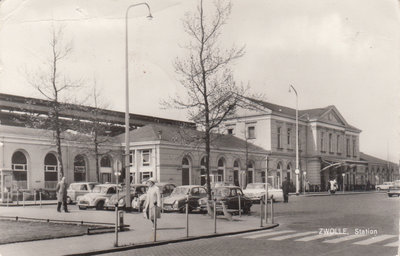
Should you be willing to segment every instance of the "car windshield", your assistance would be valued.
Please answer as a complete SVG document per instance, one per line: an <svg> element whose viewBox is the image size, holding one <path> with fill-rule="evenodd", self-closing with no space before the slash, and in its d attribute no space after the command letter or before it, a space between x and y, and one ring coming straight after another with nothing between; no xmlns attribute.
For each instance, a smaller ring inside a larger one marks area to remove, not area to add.
<svg viewBox="0 0 400 256"><path fill-rule="evenodd" d="M177 187L173 190L172 195L186 195L188 193L189 189L188 187Z"/></svg>
<svg viewBox="0 0 400 256"><path fill-rule="evenodd" d="M216 188L215 191L215 196L220 196L225 197L230 195L230 189L228 188Z"/></svg>
<svg viewBox="0 0 400 256"><path fill-rule="evenodd" d="M93 190L94 193L107 193L108 187L102 186L95 186Z"/></svg>
<svg viewBox="0 0 400 256"><path fill-rule="evenodd" d="M254 184L251 183L247 185L246 189L265 189L265 184Z"/></svg>

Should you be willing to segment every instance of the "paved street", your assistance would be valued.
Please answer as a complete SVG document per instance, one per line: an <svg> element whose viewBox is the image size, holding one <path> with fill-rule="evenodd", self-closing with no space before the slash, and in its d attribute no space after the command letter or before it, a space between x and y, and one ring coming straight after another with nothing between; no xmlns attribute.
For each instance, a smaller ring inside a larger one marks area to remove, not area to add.
<svg viewBox="0 0 400 256"><path fill-rule="evenodd" d="M315 197L301 197L291 196L288 204L276 203L276 222L280 222L280 227L272 230L242 234L229 237L214 238L127 251L111 254L115 255L294 255L300 256L305 255L372 255L398 255L399 215L400 198L388 198L385 193L376 193L372 194L346 195ZM260 205L256 205L253 210L259 211ZM325 235L320 235L320 229L324 229ZM362 231L367 231L374 234L363 234Z"/></svg>

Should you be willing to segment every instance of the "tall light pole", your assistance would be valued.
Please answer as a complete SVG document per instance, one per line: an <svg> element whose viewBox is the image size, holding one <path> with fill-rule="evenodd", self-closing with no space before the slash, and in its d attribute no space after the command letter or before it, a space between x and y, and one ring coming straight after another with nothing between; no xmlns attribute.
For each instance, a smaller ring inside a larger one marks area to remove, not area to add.
<svg viewBox="0 0 400 256"><path fill-rule="evenodd" d="M290 84L289 91L290 93L292 88L296 96L296 171L295 169L296 177L296 195L300 194L299 193L299 172L300 174L299 165L299 149L298 126L298 94L295 88L291 85Z"/></svg>
<svg viewBox="0 0 400 256"><path fill-rule="evenodd" d="M129 127L130 127L129 122L129 72L128 49L128 18L129 10L134 7L141 5L145 5L148 9L149 13L147 17L152 18L150 7L147 3L143 2L144 3L133 4L129 6L126 11L125 20L125 98L126 107L125 112L125 173L126 193L125 202L128 209L131 207L130 194L130 154Z"/></svg>

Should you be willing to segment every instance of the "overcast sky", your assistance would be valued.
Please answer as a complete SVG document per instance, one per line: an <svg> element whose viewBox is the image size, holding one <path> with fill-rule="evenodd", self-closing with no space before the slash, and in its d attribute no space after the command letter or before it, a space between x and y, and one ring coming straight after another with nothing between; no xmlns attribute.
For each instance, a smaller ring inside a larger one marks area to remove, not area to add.
<svg viewBox="0 0 400 256"><path fill-rule="evenodd" d="M295 108L295 96L287 91L289 84L294 85L299 94L299 109L306 109L335 105L348 123L362 130L360 141L360 151L397 162L400 155L400 49L400 20L398 1L391 0L234 0L231 16L223 31L222 44L228 46L234 45L246 45L246 55L237 61L234 67L236 82L249 83L254 92L264 93L269 102ZM0 92L31 97L42 97L27 83L25 72L32 73L45 65L50 54L49 41L52 26L65 26L64 42L73 42L73 51L63 67L63 72L72 78L84 80L85 87L91 87L95 81L102 94L102 100L112 109L124 111L125 37L124 17L127 6L138 1L114 0L2 0L0 8ZM183 31L181 20L187 11L193 11L197 1L191 0L148 0L155 18L150 21L145 18L147 11L143 6L131 9L129 25L130 95L131 101L130 112L183 120L187 119L185 111L160 109L159 100L172 96L182 88L177 81L172 64L175 58L184 55L184 50L179 46L188 41ZM89 89L68 93L81 98Z"/></svg>

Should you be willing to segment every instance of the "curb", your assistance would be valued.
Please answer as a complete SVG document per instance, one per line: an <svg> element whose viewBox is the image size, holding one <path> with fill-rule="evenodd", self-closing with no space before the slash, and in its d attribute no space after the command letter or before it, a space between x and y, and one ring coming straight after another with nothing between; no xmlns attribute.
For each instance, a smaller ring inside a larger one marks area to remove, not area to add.
<svg viewBox="0 0 400 256"><path fill-rule="evenodd" d="M94 255L110 253L135 249L152 247L157 246L174 243L178 243L183 242L196 240L210 238L225 236L251 232L271 229L279 226L279 224L271 224L271 226L254 229L239 231L230 232L224 233L219 233L207 235L190 237L178 239L169 240L165 240L157 242L149 242L145 243L128 245L114 248L88 252L82 253L70 254L66 254L66 256L75 256Z"/></svg>
<svg viewBox="0 0 400 256"><path fill-rule="evenodd" d="M335 194L331 194L327 192L326 193L316 194L304 194L298 196L305 197L310 197L327 196L345 195L349 195L366 194L386 194L386 192L380 192L373 191L369 192L344 192L346 193L340 192L336 192ZM293 195L289 195L292 196L296 196L294 193Z"/></svg>

